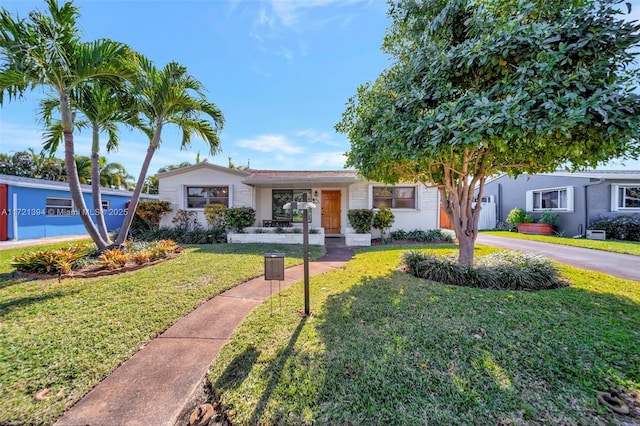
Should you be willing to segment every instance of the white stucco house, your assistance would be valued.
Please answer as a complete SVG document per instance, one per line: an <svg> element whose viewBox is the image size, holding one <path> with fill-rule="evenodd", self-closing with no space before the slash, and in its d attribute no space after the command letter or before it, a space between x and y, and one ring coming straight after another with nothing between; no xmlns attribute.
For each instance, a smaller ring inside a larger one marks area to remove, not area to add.
<svg viewBox="0 0 640 426"><path fill-rule="evenodd" d="M393 210L395 221L391 230L439 229L440 209L437 189L420 184L400 184L393 186L362 180L354 170L325 171L312 171L236 170L206 162L158 174L159 198L171 203L173 210L162 219L161 226L171 226L175 213L181 209L198 212L198 221L206 227L203 209L206 204L218 203L231 207L250 207L256 210L256 227L280 225L302 228L302 216L299 211L282 209L284 204L293 201L302 201L303 194L307 193L307 199L317 206L309 212L309 227L320 230L325 236L345 236L353 233L346 215L350 209L374 209L385 205Z"/></svg>

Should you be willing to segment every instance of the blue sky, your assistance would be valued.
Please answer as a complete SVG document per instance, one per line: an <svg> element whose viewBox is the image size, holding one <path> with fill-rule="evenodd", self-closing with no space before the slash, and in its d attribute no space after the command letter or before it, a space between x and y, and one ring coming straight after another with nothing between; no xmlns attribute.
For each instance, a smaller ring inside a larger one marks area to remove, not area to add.
<svg viewBox="0 0 640 426"><path fill-rule="evenodd" d="M222 154L207 158L209 162L227 166L229 157L236 164L262 169L327 170L342 169L349 144L345 136L334 131L348 100L363 82L374 80L390 61L379 49L388 24L386 0L75 0L81 14L80 22L85 40L108 38L128 44L154 61L160 67L173 60L182 64L208 88L208 98L224 112L226 123L221 135ZM39 152L41 144L41 127L36 118L35 108L42 92L27 93L25 99L6 103L0 110L0 152L10 152L31 147ZM180 151L179 133L167 126L163 131L163 142L148 171L155 173L160 167L185 161L194 162L198 151L203 159L209 153L204 143L194 140L189 151ZM110 161L121 163L137 178L148 141L141 133L122 130L119 151L106 155ZM44 8L44 1L2 0L2 6L24 18L31 9ZM90 155L90 133L76 134L77 155ZM634 0L633 18L640 17L640 0ZM640 168L638 161L608 168Z"/></svg>

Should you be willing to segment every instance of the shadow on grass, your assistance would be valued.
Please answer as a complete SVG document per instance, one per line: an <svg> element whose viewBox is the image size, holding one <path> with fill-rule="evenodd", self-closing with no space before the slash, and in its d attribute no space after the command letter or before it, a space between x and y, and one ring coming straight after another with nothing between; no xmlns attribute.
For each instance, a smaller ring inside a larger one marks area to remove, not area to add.
<svg viewBox="0 0 640 426"><path fill-rule="evenodd" d="M307 322L307 317L303 317L300 321L293 333L286 347L282 350L270 364L265 373L269 376L269 380L258 402L254 411L251 416L250 424L259 425L264 412L273 392L279 381L287 361L292 355L294 350L293 349L304 326Z"/></svg>
<svg viewBox="0 0 640 426"><path fill-rule="evenodd" d="M486 290L444 285L419 279L398 271L393 271L383 277L366 278L346 292L328 296L318 326L319 334L327 353L325 369L327 375L317 404L330 423L392 424L495 424L528 422L550 424L585 424L606 423L611 416L596 402L596 391L610 388L633 391L640 381L640 354L635 347L640 326L640 303L624 296L572 287L551 291L527 292Z"/></svg>
<svg viewBox="0 0 640 426"><path fill-rule="evenodd" d="M67 291L59 291L43 294L37 296L33 296L13 299L6 302L0 303L0 318L8 314L12 311L29 305L39 303L47 300L56 298L69 296L71 294L78 293L79 289L71 292Z"/></svg>
<svg viewBox="0 0 640 426"><path fill-rule="evenodd" d="M225 369L218 379L213 385L214 390L224 387L226 389L235 389L239 387L249 374L253 365L259 357L260 353L255 346L250 345L240 354L235 357Z"/></svg>

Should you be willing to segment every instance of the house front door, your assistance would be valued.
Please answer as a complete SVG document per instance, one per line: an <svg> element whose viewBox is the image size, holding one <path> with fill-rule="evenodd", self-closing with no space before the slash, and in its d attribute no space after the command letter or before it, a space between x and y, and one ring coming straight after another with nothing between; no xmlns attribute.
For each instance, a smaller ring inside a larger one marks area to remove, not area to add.
<svg viewBox="0 0 640 426"><path fill-rule="evenodd" d="M324 229L325 234L339 234L341 229L341 191L322 191L321 202L321 225Z"/></svg>

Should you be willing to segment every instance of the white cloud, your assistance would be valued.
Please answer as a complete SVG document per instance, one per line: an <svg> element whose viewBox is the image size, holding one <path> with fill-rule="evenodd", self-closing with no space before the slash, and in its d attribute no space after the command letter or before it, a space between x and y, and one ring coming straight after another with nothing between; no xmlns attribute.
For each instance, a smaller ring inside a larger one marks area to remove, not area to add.
<svg viewBox="0 0 640 426"><path fill-rule="evenodd" d="M336 168L339 169L343 168L345 163L347 159L343 152L319 152L310 157L311 163L310 161L311 166L316 167L326 167L334 169Z"/></svg>
<svg viewBox="0 0 640 426"><path fill-rule="evenodd" d="M260 135L251 139L245 139L235 142L237 146L260 152L272 152L290 154L300 154L304 152L303 148L294 144L288 140L286 136L280 135Z"/></svg>
<svg viewBox="0 0 640 426"><path fill-rule="evenodd" d="M300 138L304 138L306 144L321 144L331 146L342 146L343 144L338 142L334 140L334 134L329 132L323 132L312 129L306 129L295 132L295 136Z"/></svg>

